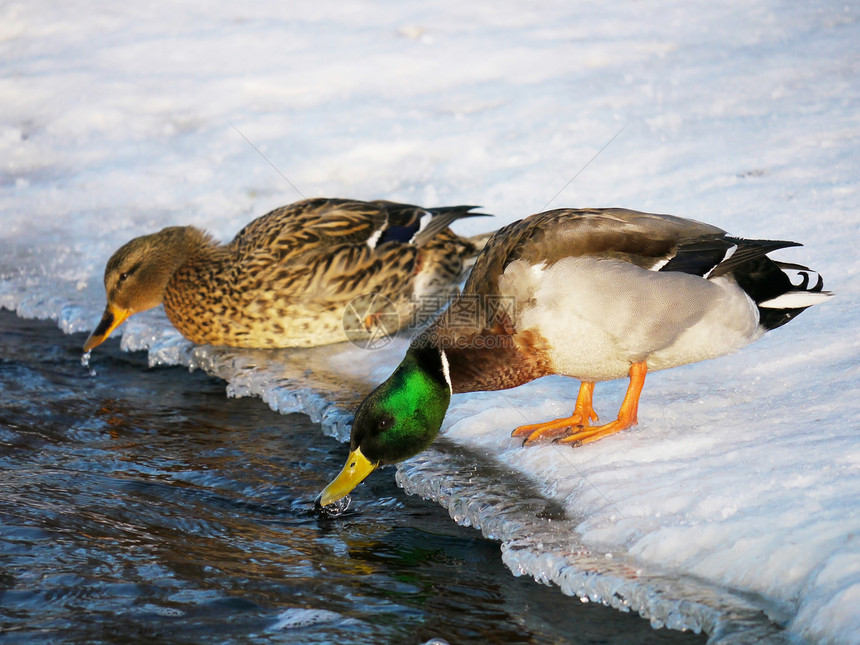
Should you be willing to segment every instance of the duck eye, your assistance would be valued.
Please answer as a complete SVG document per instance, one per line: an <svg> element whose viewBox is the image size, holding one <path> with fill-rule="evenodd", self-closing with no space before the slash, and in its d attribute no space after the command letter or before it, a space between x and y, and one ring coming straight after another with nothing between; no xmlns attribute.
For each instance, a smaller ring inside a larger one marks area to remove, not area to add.
<svg viewBox="0 0 860 645"><path fill-rule="evenodd" d="M390 415L384 415L379 419L378 424L378 428L381 430L386 430L394 425L394 418Z"/></svg>
<svg viewBox="0 0 860 645"><path fill-rule="evenodd" d="M124 282L134 273L140 268L142 263L138 262L129 267L127 271L122 272L119 276L118 280L120 283Z"/></svg>

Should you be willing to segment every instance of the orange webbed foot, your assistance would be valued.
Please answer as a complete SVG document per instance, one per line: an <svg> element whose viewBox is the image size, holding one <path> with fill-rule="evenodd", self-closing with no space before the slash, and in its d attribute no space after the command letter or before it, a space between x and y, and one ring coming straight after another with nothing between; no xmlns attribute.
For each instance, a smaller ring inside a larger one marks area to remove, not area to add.
<svg viewBox="0 0 860 645"><path fill-rule="evenodd" d="M629 372L630 382L616 420L601 426L590 426L590 421L598 421L592 406L594 384L585 382L581 385L574 411L571 417L559 419L544 423L522 426L513 431L512 436L526 436L523 445L531 444L541 440L556 439L561 443L580 445L590 443L615 433L628 429L637 423L638 404L647 371L647 364L643 361L631 365Z"/></svg>
<svg viewBox="0 0 860 645"><path fill-rule="evenodd" d="M558 440L558 443L578 445L582 445L593 442L610 435L627 429L635 425L636 421L629 422L628 420L616 419L616 420L601 426L583 427L574 429Z"/></svg>
<svg viewBox="0 0 860 645"><path fill-rule="evenodd" d="M645 362L639 362L632 365L629 371L630 382L616 420L604 425L577 429L559 440L559 443L582 445L593 442L610 435L628 429L637 423L638 404L647 371L647 366Z"/></svg>
<svg viewBox="0 0 860 645"><path fill-rule="evenodd" d="M591 421L598 421L598 416L592 406L594 383L582 382L574 411L570 417L562 418L547 422L520 426L512 432L512 437L524 437L523 446L567 435L573 428L588 427Z"/></svg>

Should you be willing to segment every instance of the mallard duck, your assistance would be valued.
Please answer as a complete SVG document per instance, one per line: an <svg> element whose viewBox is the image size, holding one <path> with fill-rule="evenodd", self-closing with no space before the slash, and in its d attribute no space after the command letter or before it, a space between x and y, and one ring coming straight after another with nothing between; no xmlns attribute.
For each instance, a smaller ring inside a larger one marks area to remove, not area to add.
<svg viewBox="0 0 860 645"><path fill-rule="evenodd" d="M479 257L462 292L424 332L415 337L397 370L359 405L353 421L349 456L343 470L316 500L323 506L341 499L378 466L401 461L425 449L438 433L453 393L512 388L548 374L572 376L581 382L572 416L517 428L512 434L528 443L551 439L570 444L586 444L634 426L646 373L729 354L792 319L805 309L828 298L821 277L806 267L771 260L767 254L777 249L799 245L795 242L739 239L712 225L677 217L613 208L548 211L531 216L497 230ZM628 377L630 383L616 419L600 426L592 404L595 382Z"/></svg>
<svg viewBox="0 0 860 645"><path fill-rule="evenodd" d="M420 317L434 314L425 303L437 301L440 307L457 288L488 235L466 239L453 234L447 225L460 218L485 214L472 212L474 206L427 208L384 201L363 201L318 198L305 200L272 211L247 224L228 245L219 244L207 232L191 226L171 227L129 241L112 255L103 274L108 303L101 320L84 345L85 352L101 344L128 316L163 304L170 322L187 338L196 343L257 348L302 347L333 343L355 338L356 329L344 329L347 308L359 317L358 332L372 336L379 315L386 315L383 332L390 333Z"/></svg>

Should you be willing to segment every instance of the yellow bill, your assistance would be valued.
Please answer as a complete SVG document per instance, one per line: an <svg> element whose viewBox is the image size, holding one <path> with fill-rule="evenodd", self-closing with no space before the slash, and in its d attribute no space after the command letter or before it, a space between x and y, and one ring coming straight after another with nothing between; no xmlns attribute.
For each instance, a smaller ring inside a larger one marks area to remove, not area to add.
<svg viewBox="0 0 860 645"><path fill-rule="evenodd" d="M373 463L366 459L359 448L349 453L346 464L338 475L319 495L316 499L317 506L326 506L339 500L348 494L374 470L378 467L379 463Z"/></svg>
<svg viewBox="0 0 860 645"><path fill-rule="evenodd" d="M85 342L83 349L87 352L104 342L115 329L131 315L131 311L108 304L105 310L101 321Z"/></svg>

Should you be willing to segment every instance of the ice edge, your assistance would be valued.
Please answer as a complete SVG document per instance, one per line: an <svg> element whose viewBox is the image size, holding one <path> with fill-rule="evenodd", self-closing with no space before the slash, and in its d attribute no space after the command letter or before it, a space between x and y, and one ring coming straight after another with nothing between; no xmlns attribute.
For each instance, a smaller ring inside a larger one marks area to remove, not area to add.
<svg viewBox="0 0 860 645"><path fill-rule="evenodd" d="M398 466L395 480L405 491L439 503L458 524L477 528L487 538L499 541L503 563L517 576L530 575L540 583L557 585L564 594L603 604L625 612L634 611L651 622L652 626L706 633L710 645L739 645L758 642L777 644L791 642L782 627L767 617L763 598L726 589L675 572L669 573L635 563L622 553L596 553L576 540L575 521L565 516L561 504L542 496L529 478L488 456L482 456L442 437L430 449ZM149 366L186 366L191 370L200 369L227 382L226 392L229 397L257 396L279 413L301 412L320 424L323 433L340 441L348 440L352 405L348 397L322 386L308 386L304 379L283 375L283 365L274 364L272 353L193 345L174 330L142 323L124 330L120 349L127 351L147 351ZM61 308L63 314L51 317L65 333L88 331L80 322L81 311ZM571 526L563 541L558 536L559 521ZM18 316L39 318L46 316L29 316L16 307Z"/></svg>
<svg viewBox="0 0 860 645"><path fill-rule="evenodd" d="M754 595L718 587L696 578L643 565L618 552L595 552L577 540L576 520L566 517L560 504L541 496L533 482L523 475L488 456L478 455L446 439L438 439L432 448L402 464L396 475L397 482L408 492L435 501L445 508L457 523L479 529L485 537L500 541L503 562L516 575L530 575L540 583L557 585L564 594L603 604L625 612L634 611L651 622L652 626L707 633L711 644L723 645L759 642L790 643L782 627L768 618L763 607L767 603ZM570 528L560 540L559 524Z"/></svg>

